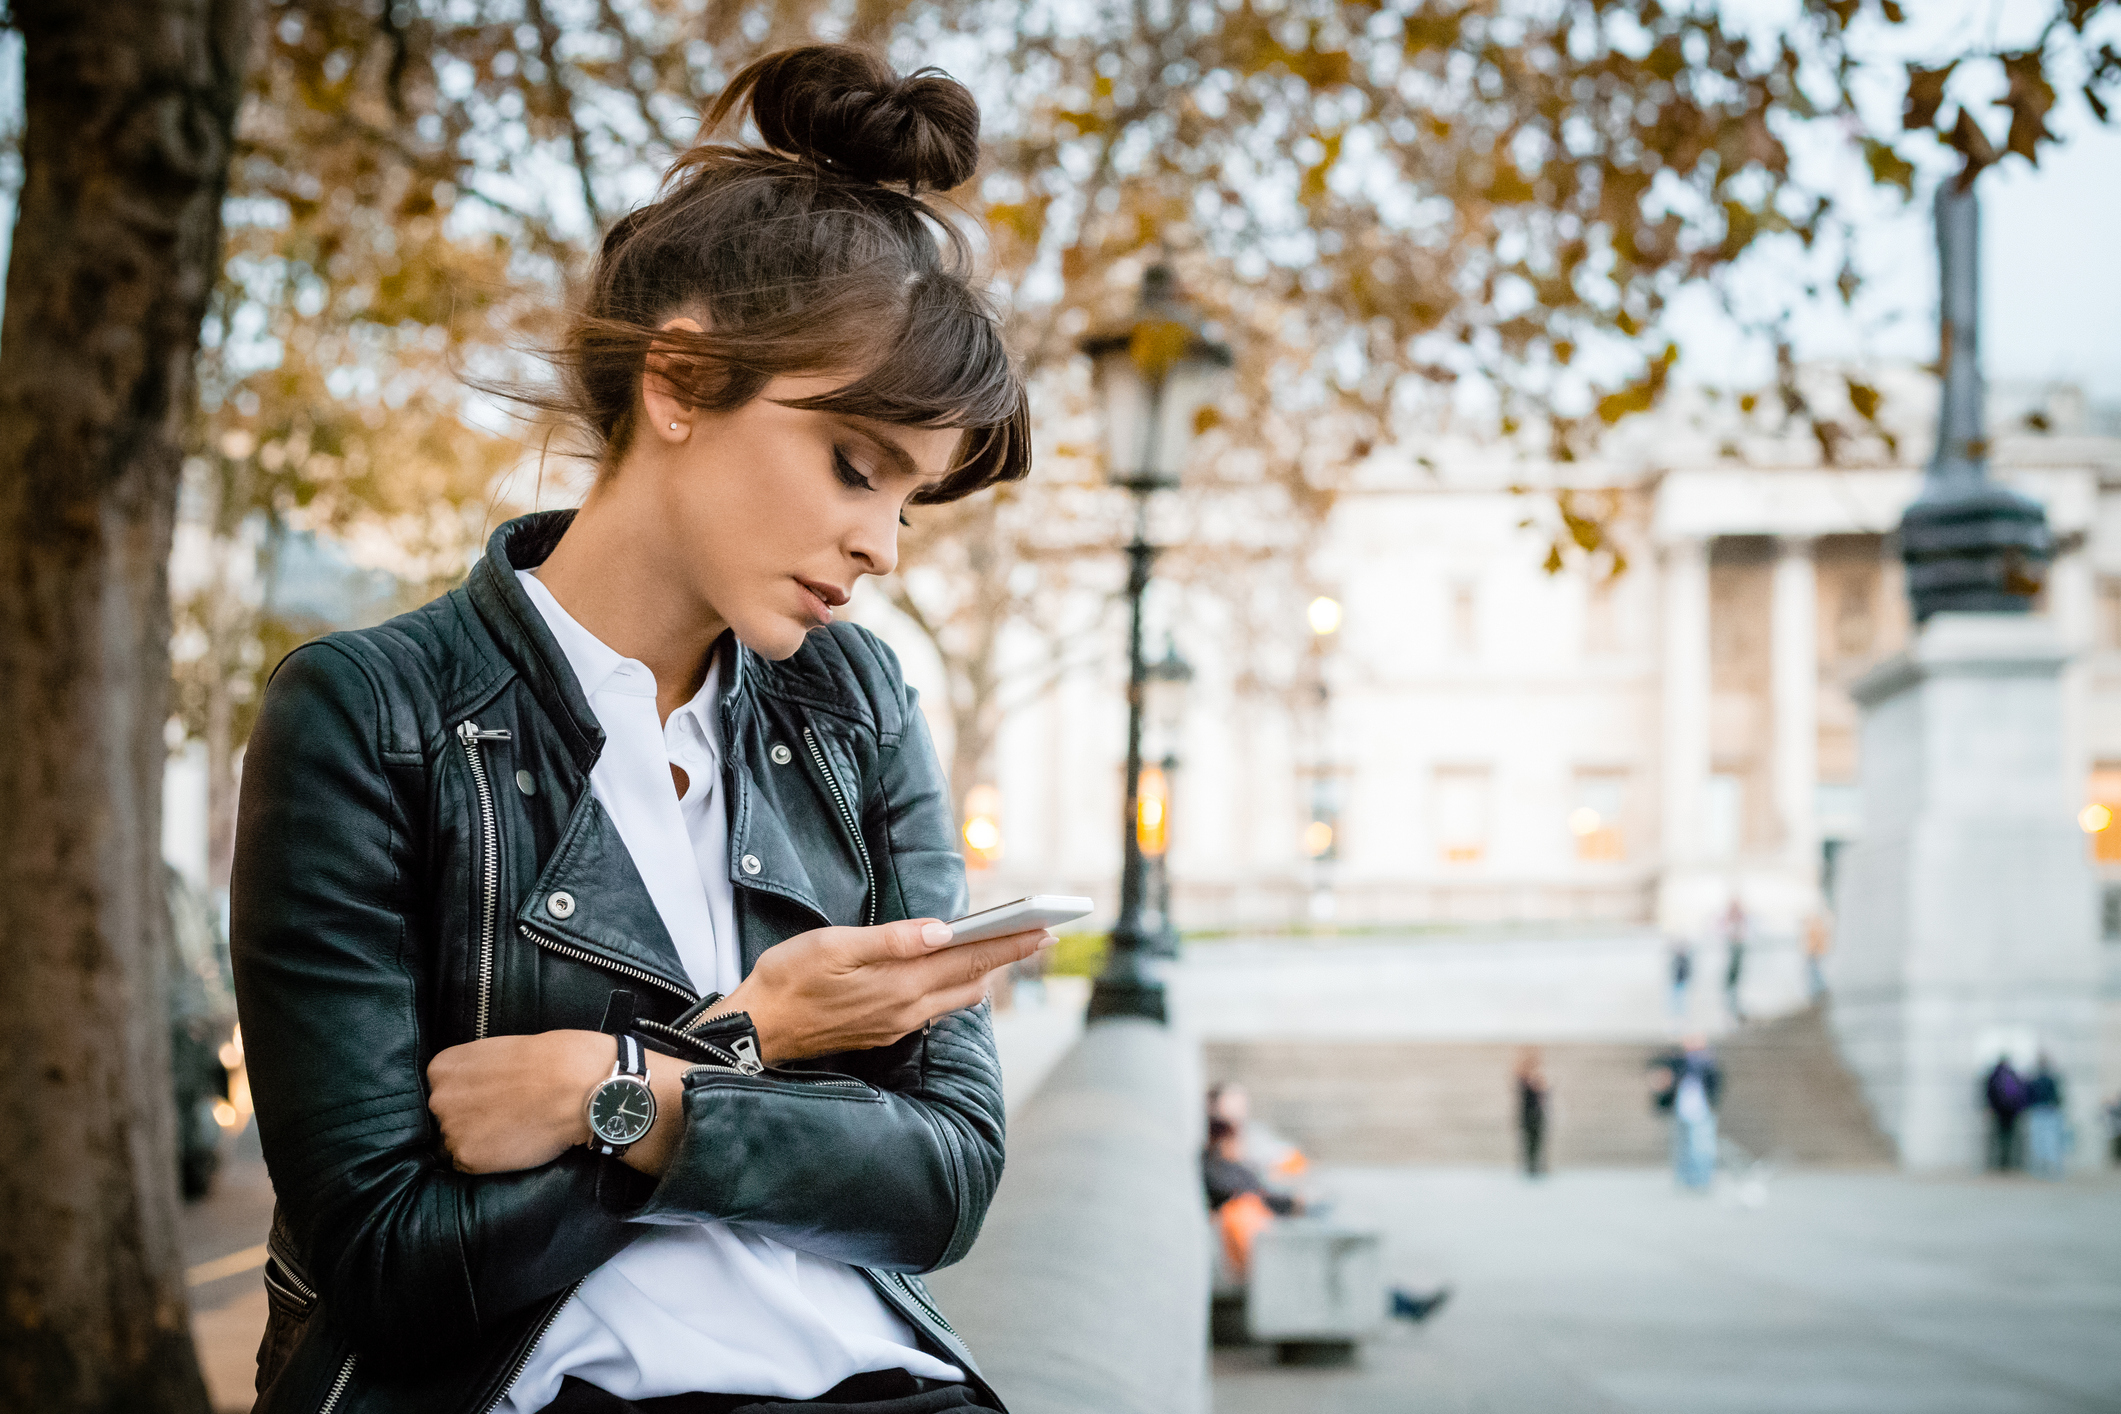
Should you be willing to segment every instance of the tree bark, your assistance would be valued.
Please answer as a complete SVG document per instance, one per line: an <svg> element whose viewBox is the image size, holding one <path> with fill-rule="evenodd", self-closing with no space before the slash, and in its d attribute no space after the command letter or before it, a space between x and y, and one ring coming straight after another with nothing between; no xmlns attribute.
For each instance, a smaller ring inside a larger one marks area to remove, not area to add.
<svg viewBox="0 0 2121 1414"><path fill-rule="evenodd" d="M0 1408L46 1411L200 1411L208 1405L191 1341L179 1248L165 966L166 906L159 846L164 721L170 706L168 563L178 471L194 397L193 360L221 246L220 216L252 18L248 0L13 0L12 22L25 39L24 169L0 331L0 718L9 733L0 776L0 1135Z"/></svg>

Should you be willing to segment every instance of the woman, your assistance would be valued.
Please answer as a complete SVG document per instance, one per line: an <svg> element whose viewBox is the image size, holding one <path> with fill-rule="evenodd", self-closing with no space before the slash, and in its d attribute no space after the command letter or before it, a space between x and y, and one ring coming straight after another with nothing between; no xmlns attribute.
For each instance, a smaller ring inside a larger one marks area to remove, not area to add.
<svg viewBox="0 0 2121 1414"><path fill-rule="evenodd" d="M232 910L241 1013L262 1137L280 1205L266 1274L275 1312L260 1360L261 1411L722 1411L781 1400L890 1412L1000 1405L913 1274L958 1260L975 1237L1002 1165L1000 1080L982 996L985 975L1052 941L1042 932L949 948L966 896L945 781L889 649L834 615L859 577L892 570L902 508L960 497L1028 471L1025 398L956 235L917 195L969 179L977 156L977 110L965 89L932 71L903 79L860 51L816 46L769 56L734 79L707 122L750 113L766 147L700 145L678 159L660 195L606 237L565 350L569 408L602 447L598 481L582 508L504 524L464 586L412 615L300 648L276 672L247 754Z"/></svg>

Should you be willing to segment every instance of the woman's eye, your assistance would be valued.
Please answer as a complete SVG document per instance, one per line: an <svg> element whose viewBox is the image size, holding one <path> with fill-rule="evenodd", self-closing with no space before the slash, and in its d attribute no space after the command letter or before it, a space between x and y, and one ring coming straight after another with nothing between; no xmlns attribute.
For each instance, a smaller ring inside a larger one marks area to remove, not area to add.
<svg viewBox="0 0 2121 1414"><path fill-rule="evenodd" d="M875 489L873 484L842 452L835 450L833 459L835 472L843 484L851 489Z"/></svg>

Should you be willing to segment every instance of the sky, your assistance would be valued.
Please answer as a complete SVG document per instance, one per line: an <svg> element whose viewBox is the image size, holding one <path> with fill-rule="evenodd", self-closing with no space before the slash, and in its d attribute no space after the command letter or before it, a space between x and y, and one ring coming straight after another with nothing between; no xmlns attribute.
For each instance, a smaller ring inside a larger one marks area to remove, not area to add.
<svg viewBox="0 0 2121 1414"><path fill-rule="evenodd" d="M2015 156L1982 174L1977 189L1983 203L1980 338L1989 379L2076 382L2096 402L2121 402L2121 139L2121 112L2112 126L2100 125L2075 90L2083 77L2056 60L2049 70L2061 97L2048 122L2063 144L2044 150L2038 170ZM1828 189L1845 212L1859 215L1857 266L1866 284L1851 313L1830 296L1797 310L1789 327L1800 359L1931 361L1936 351L1937 274L1928 203L1937 181L1956 168L1957 158L1924 135L1901 138L1898 149L1921 169L1912 203L1869 183L1853 142L1822 124L1790 135L1797 173ZM1867 7L1857 25L1855 47L1873 63L1857 75L1856 92L1867 123L1880 134L1897 130L1905 61L1931 66L1969 50L2017 48L2032 43L2055 13L2057 0L1920 0L1905 6L1906 24L1888 27ZM1694 293L1670 322L1683 350L1681 379L1755 387L1771 377L1771 349L1741 345L1702 292ZM1963 66L1951 81L1944 117L1964 100L2001 145L2004 111L1988 103L2003 87L1995 65ZM1743 273L1739 288L1752 281L1754 310L1785 308L1791 283L1834 276L1833 266L1802 271L1792 259L1770 258ZM1726 24L1761 26L1763 40L1791 20L1800 0L1719 0ZM2121 39L2121 17L2109 12L2093 29L2094 44Z"/></svg>
<svg viewBox="0 0 2121 1414"><path fill-rule="evenodd" d="M2080 112L2062 124L2066 145L2046 152L2037 170L2017 159L1983 174L1977 188L1982 201L1981 336L1984 367L1990 380L2075 381L2095 402L2121 402L2121 126L2101 127ZM1912 203L1853 183L1836 185L1850 206L1860 207L1858 264L1867 284L1852 318L1831 297L1798 310L1791 327L1799 358L1928 362L1936 352L1937 266L1928 200L1935 183L1923 183ZM1725 320L1702 299L1684 300L1670 322L1685 354L1681 372L1687 380L1731 386L1758 385L1770 377L1769 350L1736 344ZM1748 274L1762 290L1791 267L1775 261Z"/></svg>

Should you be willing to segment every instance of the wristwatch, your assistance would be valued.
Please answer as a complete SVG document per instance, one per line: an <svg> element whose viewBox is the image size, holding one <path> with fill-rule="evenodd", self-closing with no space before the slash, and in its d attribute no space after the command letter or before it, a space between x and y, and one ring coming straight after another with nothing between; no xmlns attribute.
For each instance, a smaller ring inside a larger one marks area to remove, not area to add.
<svg viewBox="0 0 2121 1414"><path fill-rule="evenodd" d="M632 1145L647 1134L656 1116L656 1102L650 1086L644 1049L636 1035L621 1032L617 1037L617 1058L611 1076L592 1089L586 1103L587 1118L592 1137L589 1146L594 1153L614 1157L623 1156Z"/></svg>

